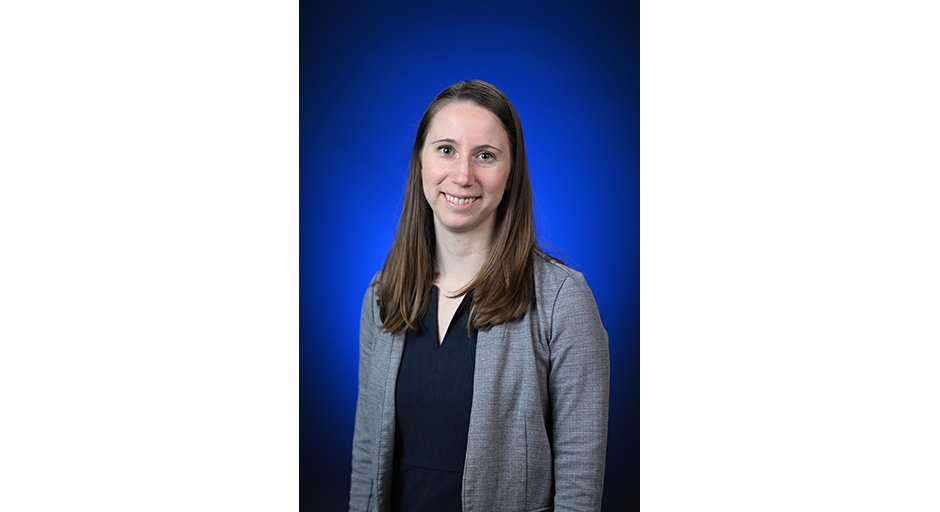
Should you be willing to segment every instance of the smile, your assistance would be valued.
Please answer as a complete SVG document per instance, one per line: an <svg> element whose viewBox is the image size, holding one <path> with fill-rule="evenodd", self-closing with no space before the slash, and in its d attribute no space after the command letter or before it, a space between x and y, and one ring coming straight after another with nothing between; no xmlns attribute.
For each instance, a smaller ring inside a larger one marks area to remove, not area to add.
<svg viewBox="0 0 940 512"><path fill-rule="evenodd" d="M448 202L457 205L467 205L472 203L476 201L480 197L464 198L460 198L444 193L445 196Z"/></svg>

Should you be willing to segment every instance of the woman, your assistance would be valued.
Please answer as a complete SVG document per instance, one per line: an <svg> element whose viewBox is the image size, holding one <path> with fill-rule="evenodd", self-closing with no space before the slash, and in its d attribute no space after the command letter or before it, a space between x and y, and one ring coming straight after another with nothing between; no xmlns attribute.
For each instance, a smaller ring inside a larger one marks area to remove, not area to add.
<svg viewBox="0 0 940 512"><path fill-rule="evenodd" d="M481 81L464 81L446 88L430 103L417 128L403 208L395 240L384 265L366 291L361 315L359 385L353 452L350 511L493 511L600 510L605 464L609 385L608 341L593 297L582 275L541 252L535 241L531 193L520 120L508 99L496 87Z"/></svg>

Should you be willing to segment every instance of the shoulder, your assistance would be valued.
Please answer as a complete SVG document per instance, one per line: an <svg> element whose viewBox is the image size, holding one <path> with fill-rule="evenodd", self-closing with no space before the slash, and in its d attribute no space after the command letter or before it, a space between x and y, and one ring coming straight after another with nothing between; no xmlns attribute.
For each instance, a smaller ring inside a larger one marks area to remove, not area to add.
<svg viewBox="0 0 940 512"><path fill-rule="evenodd" d="M377 289L378 285L381 275L381 270L375 273L370 281L367 289L367 293L371 293L373 294L377 293Z"/></svg>
<svg viewBox="0 0 940 512"><path fill-rule="evenodd" d="M534 259L535 281L535 299L542 325L548 333L555 333L560 323L572 322L576 324L593 323L601 323L594 296L582 273L536 250Z"/></svg>
<svg viewBox="0 0 940 512"><path fill-rule="evenodd" d="M375 273L371 279L368 285L366 292L367 295L376 296L378 293L378 289L381 276L381 270Z"/></svg>
<svg viewBox="0 0 940 512"><path fill-rule="evenodd" d="M600 317L596 301L582 273L575 270L543 254L536 253L535 263L536 287L536 304L541 332L552 348L552 354L561 353L573 346L578 346L581 351L586 350L601 354L606 350L608 337Z"/></svg>
<svg viewBox="0 0 940 512"><path fill-rule="evenodd" d="M381 273L381 271L374 274L365 292L363 299L362 313L364 318L368 314L372 317L373 321L377 317L378 303L378 284Z"/></svg>
<svg viewBox="0 0 940 512"><path fill-rule="evenodd" d="M590 313L597 314L597 307L593 294L588 286L583 274L536 250L534 260L534 266L536 297L536 301L542 311L551 322L557 321L560 317L567 317L569 312Z"/></svg>
<svg viewBox="0 0 940 512"><path fill-rule="evenodd" d="M586 281L582 273L575 270L554 259L540 251L535 251L533 261L535 284L537 292L541 294L554 292L558 293L563 289L582 288L587 289Z"/></svg>

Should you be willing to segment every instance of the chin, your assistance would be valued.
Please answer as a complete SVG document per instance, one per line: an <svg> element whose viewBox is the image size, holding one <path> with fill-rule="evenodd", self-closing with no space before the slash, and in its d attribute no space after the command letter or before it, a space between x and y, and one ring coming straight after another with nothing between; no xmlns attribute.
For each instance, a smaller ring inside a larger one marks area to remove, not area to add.
<svg viewBox="0 0 940 512"><path fill-rule="evenodd" d="M457 233L465 233L473 230L475 226L459 224L445 224L444 227L450 231Z"/></svg>

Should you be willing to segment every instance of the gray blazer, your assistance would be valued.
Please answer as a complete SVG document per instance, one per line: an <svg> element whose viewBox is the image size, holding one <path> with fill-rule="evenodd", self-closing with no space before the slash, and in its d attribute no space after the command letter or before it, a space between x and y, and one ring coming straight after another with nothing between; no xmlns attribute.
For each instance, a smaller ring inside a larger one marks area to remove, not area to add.
<svg viewBox="0 0 940 512"><path fill-rule="evenodd" d="M608 336L601 323L595 300L582 274L535 253L535 298L523 318L478 333L469 433L462 488L463 512L538 511L600 511L603 488L608 424L609 370ZM405 337L381 332L375 279L364 296L360 328L359 390L354 431L350 510L389 512L395 430L395 390Z"/></svg>

